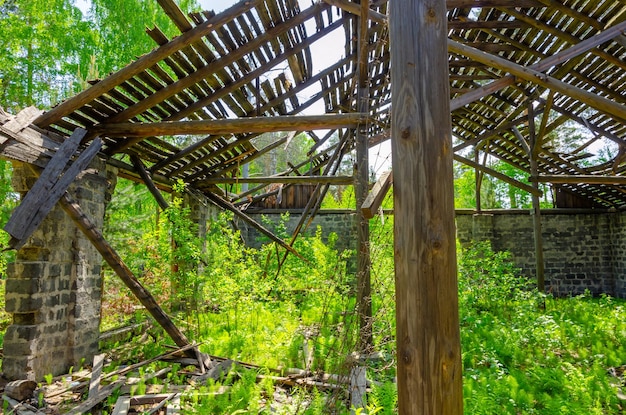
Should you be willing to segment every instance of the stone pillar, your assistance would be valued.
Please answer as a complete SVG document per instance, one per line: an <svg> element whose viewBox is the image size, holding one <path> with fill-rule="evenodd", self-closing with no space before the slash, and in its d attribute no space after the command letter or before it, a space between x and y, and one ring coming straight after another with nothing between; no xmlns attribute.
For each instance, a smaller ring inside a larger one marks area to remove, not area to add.
<svg viewBox="0 0 626 415"><path fill-rule="evenodd" d="M102 287L101 268L102 260L98 252L57 205L18 252L14 263L8 265L6 289L6 311L13 314L13 324L8 327L4 339L3 374L10 379L28 379L39 381L47 374L56 375L66 373L71 366L79 367L82 358L89 363L98 350L98 343ZM115 184L115 174L111 170L108 176L104 161L96 159L89 168L78 177L70 188L70 192L98 227L102 227L106 204L109 200ZM28 166L15 162L14 166L13 183L14 190L24 195L37 179Z"/></svg>

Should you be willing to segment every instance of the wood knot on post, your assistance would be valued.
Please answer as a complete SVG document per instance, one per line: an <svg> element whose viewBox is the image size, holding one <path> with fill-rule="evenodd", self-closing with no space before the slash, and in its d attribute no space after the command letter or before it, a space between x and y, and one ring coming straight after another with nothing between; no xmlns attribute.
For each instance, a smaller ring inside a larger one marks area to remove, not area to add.
<svg viewBox="0 0 626 415"><path fill-rule="evenodd" d="M407 127L401 131L401 138L404 139L408 139L410 136L410 127Z"/></svg>
<svg viewBox="0 0 626 415"><path fill-rule="evenodd" d="M426 22L431 23L436 23L437 21L437 14L435 9L431 7L429 7L426 13Z"/></svg>

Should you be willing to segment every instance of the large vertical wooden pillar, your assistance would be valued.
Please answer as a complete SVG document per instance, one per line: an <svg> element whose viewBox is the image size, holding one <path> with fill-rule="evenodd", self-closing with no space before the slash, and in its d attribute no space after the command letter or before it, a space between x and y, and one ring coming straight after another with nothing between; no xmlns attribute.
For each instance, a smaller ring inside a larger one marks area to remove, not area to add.
<svg viewBox="0 0 626 415"><path fill-rule="evenodd" d="M356 183L355 188L357 219L358 223L357 228L358 247L357 252L357 268L358 289L357 298L360 328L359 349L364 352L371 352L373 347L371 289L371 263L369 239L369 220L365 217L361 208L367 196L369 189L369 174L368 139L367 135L368 127L367 123L359 123L356 133L356 146L357 160L355 176ZM359 21L359 75L357 103L357 110L362 113L369 113L369 82L368 59L368 21L366 17L361 17ZM369 0L361 0L362 15L367 16Z"/></svg>
<svg viewBox="0 0 626 415"><path fill-rule="evenodd" d="M394 0L390 4L391 68L392 92L392 150L394 179L396 303L399 414L459 415L463 413L461 358L456 267L451 130L447 58L446 9L445 0Z"/></svg>

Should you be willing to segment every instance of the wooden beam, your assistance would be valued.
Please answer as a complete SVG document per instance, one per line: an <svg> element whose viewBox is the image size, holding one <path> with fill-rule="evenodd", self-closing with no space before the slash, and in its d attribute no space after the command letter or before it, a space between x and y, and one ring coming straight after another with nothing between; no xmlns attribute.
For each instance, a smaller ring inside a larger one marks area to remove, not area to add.
<svg viewBox="0 0 626 415"><path fill-rule="evenodd" d="M187 338L175 325L148 290L140 283L115 250L110 246L96 226L91 220L82 210L77 202L66 192L60 200L61 206L87 238L101 254L103 258L148 311L163 328L166 332L179 347L185 347L191 345ZM190 357L196 358L196 351L190 349L188 353Z"/></svg>
<svg viewBox="0 0 626 415"><path fill-rule="evenodd" d="M513 126L511 129L514 135L518 140L521 146L524 150L526 153L530 155L531 151L530 147L526 140L517 127L518 126Z"/></svg>
<svg viewBox="0 0 626 415"><path fill-rule="evenodd" d="M462 8L491 8L495 7L504 8L514 8L519 7L523 8L540 7L545 7L540 1L536 0L446 0L447 9Z"/></svg>
<svg viewBox="0 0 626 415"><path fill-rule="evenodd" d="M212 203L223 209L231 211L237 216L241 218L279 245L295 255L299 258L308 263L308 260L300 254L291 246L286 243L275 235L269 230L260 224L250 216L241 211L232 204L214 193L208 193L206 196Z"/></svg>
<svg viewBox="0 0 626 415"><path fill-rule="evenodd" d="M136 170L146 186L155 199L162 210L164 211L168 209L169 205L155 184L150 174L146 169L141 160L138 156L132 154L131 160Z"/></svg>
<svg viewBox="0 0 626 415"><path fill-rule="evenodd" d="M354 165L354 180L356 205L357 239L357 310L359 318L359 337L357 351L364 353L369 353L373 351L373 330L371 288L371 261L369 227L369 221L359 207L364 203L367 197L369 188L369 166L368 133L369 126L367 122L361 121L354 132L355 138L356 161ZM358 29L358 69L356 110L361 113L370 113L370 84L369 61L368 34L369 20L365 17L369 11L369 0L360 0L360 13ZM362 400L362 407L366 406Z"/></svg>
<svg viewBox="0 0 626 415"><path fill-rule="evenodd" d="M529 185L514 179L506 175L488 167L482 165L459 155L455 154L453 159L483 172L501 180L513 186L528 192L531 194L535 194L539 197L543 195L543 192Z"/></svg>
<svg viewBox="0 0 626 415"><path fill-rule="evenodd" d="M522 66L502 58L467 46L461 43L452 40L448 40L449 48L452 52L466 56L488 65L508 72L515 76L548 89L555 91L584 103L600 111L613 116L622 121L626 121L626 106L593 93L574 86L530 68Z"/></svg>
<svg viewBox="0 0 626 415"><path fill-rule="evenodd" d="M563 63L604 43L618 36L626 30L626 20L609 28L604 31L540 61L528 68L541 72L543 72L556 65ZM492 82L462 96L452 100L450 105L452 111L460 108L483 97L491 94L510 85L514 84L515 80L515 76L509 75ZM485 63L483 60L479 62Z"/></svg>
<svg viewBox="0 0 626 415"><path fill-rule="evenodd" d="M199 135L206 134L219 135L249 133L257 133L281 131L301 131L322 129L353 128L360 122L368 121L368 114L354 113L335 114L308 116L253 117L233 119L225 119L190 121L147 123L105 123L93 127L92 132L111 137L143 137L169 135Z"/></svg>
<svg viewBox="0 0 626 415"><path fill-rule="evenodd" d="M539 195L531 194L532 201L533 229L535 256L535 267L537 286L539 292L544 294L545 290L544 257L541 214ZM530 164L531 175L535 176L538 175L539 166L538 165L538 156L541 148L541 144L537 137L535 130L535 114L532 100L528 105L528 120L529 140L528 153ZM531 182L534 189L539 190L539 182Z"/></svg>
<svg viewBox="0 0 626 415"><path fill-rule="evenodd" d="M206 21L172 40L166 44L141 57L119 71L102 80L43 114L33 122L38 126L44 128L57 121L129 79L147 69L191 43L199 40L204 36L220 27L246 11L251 9L261 2L261 0L251 0L239 3Z"/></svg>
<svg viewBox="0 0 626 415"><path fill-rule="evenodd" d="M324 2L337 7L349 13L359 16L363 13L361 5L360 4L345 0L324 0ZM381 24L387 24L387 16L374 10L368 8L367 11L368 19Z"/></svg>
<svg viewBox="0 0 626 415"><path fill-rule="evenodd" d="M333 185L352 185L355 179L351 176L269 176L267 177L217 177L199 180L203 184L226 184L249 183L270 183L293 184L327 183Z"/></svg>
<svg viewBox="0 0 626 415"><path fill-rule="evenodd" d="M527 23L516 20L510 21L503 21L497 20L493 21L489 21L457 20L452 21L448 21L447 25L449 30L470 29L513 29L525 27L530 27ZM510 47L512 45L506 45Z"/></svg>
<svg viewBox="0 0 626 415"><path fill-rule="evenodd" d="M374 217L381 205L393 182L393 176L391 171L383 173L374 186L361 206L361 209L365 218L370 219Z"/></svg>
<svg viewBox="0 0 626 415"><path fill-rule="evenodd" d="M610 176L588 175L544 175L532 176L532 175L527 179L531 182L559 184L593 184L616 185L626 185L626 176Z"/></svg>
<svg viewBox="0 0 626 415"><path fill-rule="evenodd" d="M392 167L394 174L394 252L395 268L398 412L404 415L432 414L463 415L463 397L454 216L453 167L447 55L446 5L444 0L390 0L391 87L392 105Z"/></svg>
<svg viewBox="0 0 626 415"><path fill-rule="evenodd" d="M138 173L133 166L120 160L113 158L109 158L107 161L108 164L119 169L118 175L136 183L143 183L143 181ZM168 193L172 191L173 183L170 179L166 177L153 172L151 172L151 177L157 188Z"/></svg>

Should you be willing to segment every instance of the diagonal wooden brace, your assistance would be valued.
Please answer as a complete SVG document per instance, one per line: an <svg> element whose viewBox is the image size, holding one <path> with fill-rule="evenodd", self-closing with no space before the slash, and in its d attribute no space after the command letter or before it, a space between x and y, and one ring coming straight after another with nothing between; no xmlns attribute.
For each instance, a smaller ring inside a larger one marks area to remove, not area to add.
<svg viewBox="0 0 626 415"><path fill-rule="evenodd" d="M177 345L180 347L190 346L190 342L172 321L148 290L140 283L118 254L105 239L92 221L82 210L77 202L65 191L59 201L62 208L67 213L77 226L90 241L114 271L153 317L163 328ZM195 347L186 352L190 357L197 358L199 353Z"/></svg>

